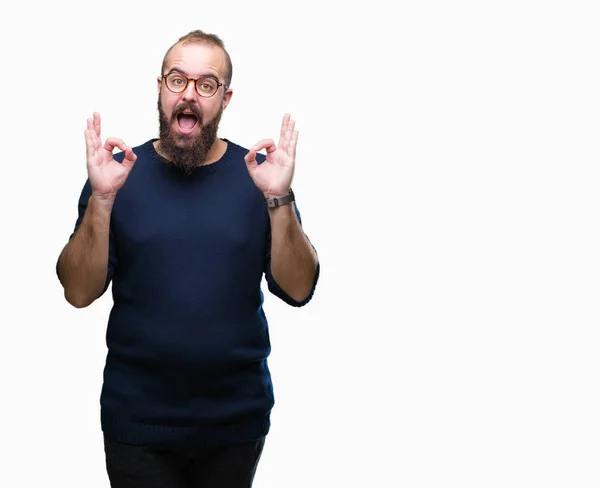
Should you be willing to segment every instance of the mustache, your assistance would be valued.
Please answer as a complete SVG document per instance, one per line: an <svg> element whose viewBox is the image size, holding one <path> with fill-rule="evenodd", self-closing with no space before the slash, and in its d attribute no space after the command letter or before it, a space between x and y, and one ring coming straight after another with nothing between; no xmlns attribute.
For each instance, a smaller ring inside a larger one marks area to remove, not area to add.
<svg viewBox="0 0 600 488"><path fill-rule="evenodd" d="M189 103L182 103L173 109L172 115L172 119L176 119L178 115L183 114L186 110L191 112L197 118L199 123L202 124L203 120L203 116L201 110L196 105Z"/></svg>

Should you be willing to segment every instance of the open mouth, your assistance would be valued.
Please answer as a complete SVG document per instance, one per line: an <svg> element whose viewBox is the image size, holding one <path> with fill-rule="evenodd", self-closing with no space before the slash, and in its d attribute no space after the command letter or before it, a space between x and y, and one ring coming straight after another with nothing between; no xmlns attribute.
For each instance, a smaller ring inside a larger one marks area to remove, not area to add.
<svg viewBox="0 0 600 488"><path fill-rule="evenodd" d="M186 134L191 133L196 126L198 122L198 118L194 114L190 113L182 113L177 115L177 123L181 133Z"/></svg>

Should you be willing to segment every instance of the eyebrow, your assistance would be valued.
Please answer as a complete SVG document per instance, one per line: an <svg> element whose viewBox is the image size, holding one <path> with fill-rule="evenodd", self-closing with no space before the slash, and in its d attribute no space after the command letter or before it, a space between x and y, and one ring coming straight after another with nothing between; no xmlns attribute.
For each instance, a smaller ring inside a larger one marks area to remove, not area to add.
<svg viewBox="0 0 600 488"><path fill-rule="evenodd" d="M176 72L181 74L189 78L192 78L189 75L182 70L179 69L175 67L169 71L168 70L167 75L173 72ZM198 79L205 78L211 78L220 83L218 77L212 74L203 74L198 77Z"/></svg>

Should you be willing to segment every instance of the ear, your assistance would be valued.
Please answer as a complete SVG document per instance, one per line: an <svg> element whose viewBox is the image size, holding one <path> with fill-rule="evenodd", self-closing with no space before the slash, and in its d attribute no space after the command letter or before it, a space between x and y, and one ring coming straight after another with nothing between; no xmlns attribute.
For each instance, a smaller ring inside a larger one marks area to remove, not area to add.
<svg viewBox="0 0 600 488"><path fill-rule="evenodd" d="M222 106L223 110L226 108L232 98L233 92L231 89L227 89L222 101Z"/></svg>
<svg viewBox="0 0 600 488"><path fill-rule="evenodd" d="M160 95L160 91L162 83L162 79L161 77L157 77L157 90Z"/></svg>

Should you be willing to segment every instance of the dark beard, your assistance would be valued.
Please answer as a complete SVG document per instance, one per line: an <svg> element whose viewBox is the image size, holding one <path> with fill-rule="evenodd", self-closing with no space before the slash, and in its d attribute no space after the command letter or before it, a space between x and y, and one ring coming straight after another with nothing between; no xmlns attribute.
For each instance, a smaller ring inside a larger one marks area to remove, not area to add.
<svg viewBox="0 0 600 488"><path fill-rule="evenodd" d="M217 132L223 109L221 108L210 123L202 126L203 117L196 105L184 103L175 108L169 122L162 109L162 105L159 97L158 101L159 121L159 148L161 155L176 167L180 169L188 176L192 174L195 168L205 163L209 151L216 140ZM201 125L200 135L194 138L190 136L183 136L172 129L171 123L177 119L177 115L185 110L191 110L198 120L197 124Z"/></svg>

